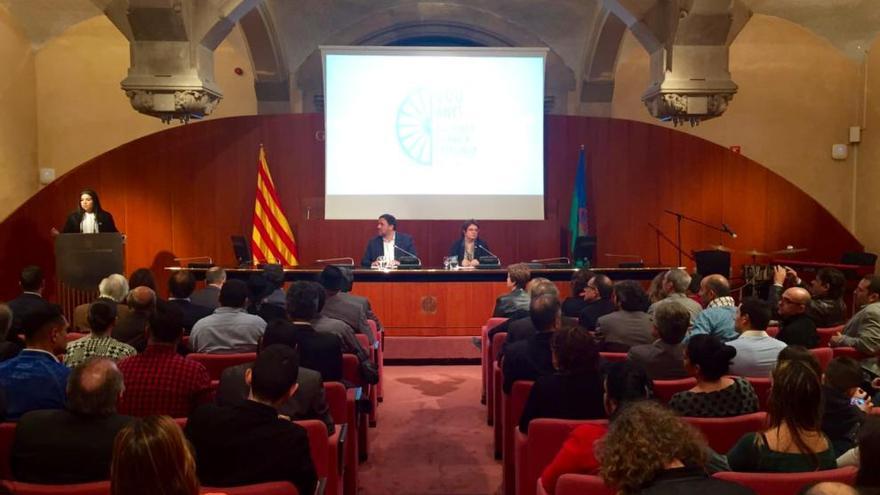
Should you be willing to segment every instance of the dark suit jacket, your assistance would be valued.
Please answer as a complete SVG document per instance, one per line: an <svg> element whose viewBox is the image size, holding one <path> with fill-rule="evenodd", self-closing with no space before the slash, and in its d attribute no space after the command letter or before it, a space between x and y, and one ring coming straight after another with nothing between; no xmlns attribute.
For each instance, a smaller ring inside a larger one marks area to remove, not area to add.
<svg viewBox="0 0 880 495"><path fill-rule="evenodd" d="M380 236L374 236L367 244L364 255L361 261L361 265L365 267L370 267L373 261L380 256L384 256L384 251L383 238ZM406 233L395 232L395 245L400 248L395 250L395 259L399 259L402 256L409 256L404 250L417 256L417 252L412 237Z"/></svg>
<svg viewBox="0 0 880 495"><path fill-rule="evenodd" d="M641 365L645 368L649 377L653 380L668 380L685 378L689 376L684 367L684 344L670 345L657 338L652 344L638 345L630 348L628 354L628 360Z"/></svg>
<svg viewBox="0 0 880 495"><path fill-rule="evenodd" d="M13 314L13 320L12 325L7 336L7 340L18 342L17 334L24 333L23 324L24 320L33 312L49 304L44 298L36 294L28 293L23 293L11 300L7 303Z"/></svg>
<svg viewBox="0 0 880 495"><path fill-rule="evenodd" d="M109 212L102 210L95 213L99 232L104 233L118 232L118 231L112 216ZM82 221L83 214L77 210L71 213L68 217L62 230L62 233L81 233L81 229L80 225Z"/></svg>
<svg viewBox="0 0 880 495"><path fill-rule="evenodd" d="M598 318L596 330L602 340L600 344L600 350L611 352L626 352L632 346L652 343L655 339L652 334L653 324L651 319L645 311L627 311L619 310Z"/></svg>
<svg viewBox="0 0 880 495"><path fill-rule="evenodd" d="M109 479L113 445L117 432L135 419L129 416L115 415L107 417L84 417L65 410L37 410L25 414L19 419L12 448L12 470L17 481L47 484L71 484Z"/></svg>
<svg viewBox="0 0 880 495"><path fill-rule="evenodd" d="M806 314L802 314L786 318L780 321L780 330L776 338L784 342L788 345L796 345L808 348L813 348L818 345L819 339L815 322Z"/></svg>
<svg viewBox="0 0 880 495"><path fill-rule="evenodd" d="M168 303L176 306L183 312L183 323L185 331L187 335L191 332L193 325L200 319L213 314L213 309L195 304L190 301L182 299L174 299L168 301Z"/></svg>
<svg viewBox="0 0 880 495"><path fill-rule="evenodd" d="M512 318L515 313L522 311L529 312L530 296L524 289L517 288L508 293L498 297L493 311L493 317L501 317Z"/></svg>
<svg viewBox="0 0 880 495"><path fill-rule="evenodd" d="M503 346L499 355L499 362L503 359L506 349L515 343L521 341L526 340L534 335L538 333L530 317L526 316L526 317L507 321L507 335Z"/></svg>
<svg viewBox="0 0 880 495"><path fill-rule="evenodd" d="M335 335L317 332L308 323L300 323L286 322L297 341L301 366L319 372L324 381L336 381L341 382L343 373L341 340Z"/></svg>
<svg viewBox="0 0 880 495"><path fill-rule="evenodd" d="M329 435L334 432L334 424L329 407L326 402L322 379L320 373L300 366L297 381L299 386L296 393L278 409L278 412L296 420L315 419L324 422L327 426ZM252 367L254 363L246 363L225 369L221 375L216 397L218 405L231 406L240 404L247 400L249 392L249 387L245 381L245 372Z"/></svg>
<svg viewBox="0 0 880 495"><path fill-rule="evenodd" d="M596 370L592 373L575 375L558 373L539 377L531 390L520 419L519 428L524 433L528 433L528 424L532 419L543 418L566 419L598 419L606 417L603 399L604 392L602 379Z"/></svg>
<svg viewBox="0 0 880 495"><path fill-rule="evenodd" d="M219 297L220 289L213 286L206 286L206 287L196 291L190 297L192 303L197 305L215 309L219 306Z"/></svg>
<svg viewBox="0 0 880 495"><path fill-rule="evenodd" d="M463 237L453 243L449 251L448 256L456 256L459 263L462 263L465 255L465 243ZM486 242L478 238L475 243L474 250L474 258L477 259L482 256L493 256L491 249Z"/></svg>
<svg viewBox="0 0 880 495"><path fill-rule="evenodd" d="M131 311L125 317L118 319L116 324L111 331L111 337L121 342L129 344L133 347L140 353L145 350L147 343L145 329L150 315L141 311Z"/></svg>
<svg viewBox="0 0 880 495"><path fill-rule="evenodd" d="M198 477L203 485L217 487L238 486L273 481L291 481L301 494L312 494L316 485L317 476L310 454L308 436L304 428L287 420L279 418L276 410L269 406L249 400L235 406L225 407L212 404L202 405L190 415L184 431L195 449Z"/></svg>
<svg viewBox="0 0 880 495"><path fill-rule="evenodd" d="M326 298L324 306L321 311L321 314L327 317L341 320L351 327L353 331L367 335L369 342L372 343L376 341L376 337L368 323L366 313L362 304L348 298L346 294L338 291L336 294Z"/></svg>
<svg viewBox="0 0 880 495"><path fill-rule="evenodd" d="M503 363L503 373L504 379L503 392L509 394L514 382L520 380L536 380L539 376L549 375L555 372L552 362L552 356L550 343L553 331L538 333L527 339L516 343L507 348Z"/></svg>
<svg viewBox="0 0 880 495"><path fill-rule="evenodd" d="M616 310L611 300L606 298L602 298L594 301L588 302L587 304L580 314L578 320L578 324L590 331L595 331L597 326L597 322L600 317L613 312Z"/></svg>
<svg viewBox="0 0 880 495"><path fill-rule="evenodd" d="M562 303L562 315L567 317L578 318L583 310L585 309L588 303L581 297L572 296L565 299Z"/></svg>

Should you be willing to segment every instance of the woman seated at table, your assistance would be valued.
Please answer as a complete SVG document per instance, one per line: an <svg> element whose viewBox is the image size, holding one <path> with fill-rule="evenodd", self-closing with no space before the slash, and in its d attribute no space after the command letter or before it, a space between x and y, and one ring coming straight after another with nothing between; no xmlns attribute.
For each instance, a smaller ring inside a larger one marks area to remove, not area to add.
<svg viewBox="0 0 880 495"><path fill-rule="evenodd" d="M801 360L780 362L772 374L772 386L768 406L768 430L744 435L728 453L728 462L731 470L747 472L808 472L837 468L835 454L828 439L822 432L822 389L820 377L809 363Z"/></svg>
<svg viewBox="0 0 880 495"><path fill-rule="evenodd" d="M685 352L685 369L697 379L697 385L689 390L674 394L669 402L669 406L683 416L700 417L727 417L751 413L758 411L758 398L751 384L741 377L728 377L730 361L736 354L736 349L723 343L714 335L700 334L692 337L688 342Z"/></svg>
<svg viewBox="0 0 880 495"><path fill-rule="evenodd" d="M461 238L453 243L449 251L448 257L456 256L461 267L475 267L479 265L479 256L493 256L486 242L479 238L479 225L475 220L471 219L463 223L461 227Z"/></svg>

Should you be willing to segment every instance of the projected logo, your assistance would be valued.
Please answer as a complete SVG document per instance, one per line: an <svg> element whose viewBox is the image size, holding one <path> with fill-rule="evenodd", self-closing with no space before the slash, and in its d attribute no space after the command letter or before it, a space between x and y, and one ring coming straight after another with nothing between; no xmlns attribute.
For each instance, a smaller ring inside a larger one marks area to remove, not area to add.
<svg viewBox="0 0 880 495"><path fill-rule="evenodd" d="M409 158L422 165L431 165L433 148L433 114L432 96L430 92L425 90L417 90L406 97L399 106L397 114L397 135L399 144L402 150Z"/></svg>

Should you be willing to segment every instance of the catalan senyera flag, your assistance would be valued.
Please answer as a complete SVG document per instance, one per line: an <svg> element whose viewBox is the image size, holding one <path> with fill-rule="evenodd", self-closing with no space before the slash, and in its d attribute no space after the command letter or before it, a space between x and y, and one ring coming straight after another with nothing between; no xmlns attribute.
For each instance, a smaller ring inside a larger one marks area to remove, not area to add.
<svg viewBox="0 0 880 495"><path fill-rule="evenodd" d="M251 243L251 249L255 263L277 263L286 266L298 266L298 259L296 243L288 222L282 211L274 183L271 177L264 149L261 144L259 155L256 196L253 219L253 227Z"/></svg>

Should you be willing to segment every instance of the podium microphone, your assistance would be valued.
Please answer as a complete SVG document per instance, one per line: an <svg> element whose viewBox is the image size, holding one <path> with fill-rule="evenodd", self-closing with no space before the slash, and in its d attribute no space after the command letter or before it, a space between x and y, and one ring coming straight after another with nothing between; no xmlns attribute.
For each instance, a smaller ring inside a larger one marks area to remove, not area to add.
<svg viewBox="0 0 880 495"><path fill-rule="evenodd" d="M483 250L491 256L495 257L498 261L498 265L502 265L500 257L495 254L487 248L486 247L485 245L481 244L476 244L476 248L482 249Z"/></svg>
<svg viewBox="0 0 880 495"><path fill-rule="evenodd" d="M420 258L416 255L400 247L395 243L393 248L401 251L408 256L410 256L414 258L418 261L418 265L422 267L422 262Z"/></svg>
<svg viewBox="0 0 880 495"><path fill-rule="evenodd" d="M736 233L730 228L728 224L724 223L722 223L722 231L728 234L733 238L737 238L738 237Z"/></svg>

